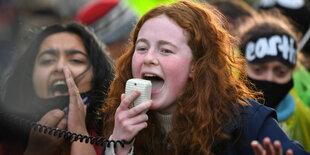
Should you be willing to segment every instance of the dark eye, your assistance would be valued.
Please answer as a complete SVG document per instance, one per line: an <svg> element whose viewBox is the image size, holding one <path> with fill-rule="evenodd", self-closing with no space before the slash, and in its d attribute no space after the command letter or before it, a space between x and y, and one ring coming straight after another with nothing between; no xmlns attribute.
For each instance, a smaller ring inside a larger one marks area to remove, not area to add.
<svg viewBox="0 0 310 155"><path fill-rule="evenodd" d="M174 53L172 51L167 49L164 49L160 51L163 53Z"/></svg>
<svg viewBox="0 0 310 155"><path fill-rule="evenodd" d="M279 77L283 77L287 75L289 71L290 70L284 69L278 69L274 71L276 76Z"/></svg>
<svg viewBox="0 0 310 155"><path fill-rule="evenodd" d="M54 64L52 63L56 61L53 59L45 59L40 61L40 65L47 66L52 64Z"/></svg>
<svg viewBox="0 0 310 155"><path fill-rule="evenodd" d="M140 47L136 49L139 51L147 51L147 48L143 47Z"/></svg>
<svg viewBox="0 0 310 155"><path fill-rule="evenodd" d="M264 68L260 67L253 67L253 69L254 73L260 75L264 73Z"/></svg>
<svg viewBox="0 0 310 155"><path fill-rule="evenodd" d="M72 59L70 60L72 63L79 64L84 64L84 61L77 59Z"/></svg>

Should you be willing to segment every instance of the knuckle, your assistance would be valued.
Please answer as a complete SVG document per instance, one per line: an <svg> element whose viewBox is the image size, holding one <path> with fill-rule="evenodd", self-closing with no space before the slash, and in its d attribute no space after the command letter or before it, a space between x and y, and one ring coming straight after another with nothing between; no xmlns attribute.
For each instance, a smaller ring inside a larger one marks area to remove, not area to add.
<svg viewBox="0 0 310 155"><path fill-rule="evenodd" d="M59 119L63 117L64 116L64 112L63 111L59 109L56 109L52 111L52 117Z"/></svg>
<svg viewBox="0 0 310 155"><path fill-rule="evenodd" d="M135 113L135 114L140 112L140 111L137 107L133 107L135 108L132 108L133 113Z"/></svg>
<svg viewBox="0 0 310 155"><path fill-rule="evenodd" d="M122 102L124 103L122 104L126 104L126 105L130 103L130 98L125 98Z"/></svg>
<svg viewBox="0 0 310 155"><path fill-rule="evenodd" d="M128 126L126 122L125 121L121 121L120 124L121 127L128 130L129 127Z"/></svg>
<svg viewBox="0 0 310 155"><path fill-rule="evenodd" d="M119 121L123 123L124 121L125 123L125 119L126 118L122 117L117 118L119 119Z"/></svg>
<svg viewBox="0 0 310 155"><path fill-rule="evenodd" d="M128 127L127 130L130 134L133 134L135 131L136 130L132 127Z"/></svg>
<svg viewBox="0 0 310 155"><path fill-rule="evenodd" d="M119 122L123 124L126 120L127 118L126 117L122 115L118 115L116 118L118 121Z"/></svg>
<svg viewBox="0 0 310 155"><path fill-rule="evenodd" d="M116 120L120 122L121 121L121 117L118 115L116 115L115 117L115 121Z"/></svg>
<svg viewBox="0 0 310 155"><path fill-rule="evenodd" d="M145 110L149 108L149 104L145 104L143 108Z"/></svg>

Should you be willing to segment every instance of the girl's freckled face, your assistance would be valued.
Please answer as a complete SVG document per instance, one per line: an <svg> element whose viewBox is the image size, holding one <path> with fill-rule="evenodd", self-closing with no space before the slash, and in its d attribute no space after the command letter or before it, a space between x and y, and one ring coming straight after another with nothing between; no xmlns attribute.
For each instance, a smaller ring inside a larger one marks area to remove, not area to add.
<svg viewBox="0 0 310 155"><path fill-rule="evenodd" d="M135 46L135 50L132 61L132 73L134 78L145 78L144 75L147 74L153 75L157 78L151 78L152 84L152 97L153 103L150 109L156 110L162 113L171 113L176 109L176 104L173 104L184 88L189 77L189 72L191 68L192 52L188 44L188 39L184 30L171 19L164 15L161 15L150 19L144 23L139 32Z"/></svg>

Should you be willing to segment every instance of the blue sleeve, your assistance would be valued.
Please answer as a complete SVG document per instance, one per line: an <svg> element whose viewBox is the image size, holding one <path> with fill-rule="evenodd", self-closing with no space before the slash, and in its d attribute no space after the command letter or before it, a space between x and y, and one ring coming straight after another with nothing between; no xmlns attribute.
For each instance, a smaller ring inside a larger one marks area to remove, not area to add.
<svg viewBox="0 0 310 155"><path fill-rule="evenodd" d="M288 149L292 149L294 152L294 154L299 154L303 155L304 154L308 154L310 155L310 153L308 153L302 148L300 144L295 141L289 139L287 135L284 132L279 126L276 120L275 112L271 109L256 102L252 101L250 101L252 105L246 108L244 112L242 117L243 121L243 136L246 143L250 144L252 140L258 140L261 144L265 137L269 137L272 141L278 140L281 142L283 150L285 153Z"/></svg>
<svg viewBox="0 0 310 155"><path fill-rule="evenodd" d="M269 137L271 140L272 141L278 140L281 142L283 150L283 152L285 152L289 149L291 149L295 152L293 153L298 155L301 154L310 154L310 153L308 153L302 148L300 144L295 141L289 139L287 135L284 132L279 126L276 120L271 117L267 117L269 118L266 118L261 127L258 133L257 139L261 144L265 137Z"/></svg>

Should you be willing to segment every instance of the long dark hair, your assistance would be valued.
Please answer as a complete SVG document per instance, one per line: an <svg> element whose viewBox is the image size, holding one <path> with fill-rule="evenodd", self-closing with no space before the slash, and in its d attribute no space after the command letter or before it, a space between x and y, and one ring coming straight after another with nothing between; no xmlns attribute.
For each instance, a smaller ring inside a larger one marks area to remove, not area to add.
<svg viewBox="0 0 310 155"><path fill-rule="evenodd" d="M75 23L69 23L71 24L64 25L58 24L49 26L43 29L35 38L27 50L16 57L12 63L11 67L4 78L3 85L4 92L3 99L4 103L2 111L4 110L18 114L29 114L38 111L37 104L33 103L33 98L37 97L33 86L32 77L35 60L42 42L49 36L56 33L65 32L76 34L81 38L87 52L90 62L90 66L82 74L86 73L87 70L91 68L93 72L93 78L91 82L91 90L87 92L90 97L91 95L91 103L88 108L86 121L88 125L90 121L101 117L97 117L98 113L97 112L101 105L102 101L105 97L114 74L114 66L111 60L107 55L103 44L99 41L91 30L81 24ZM82 75L78 75L77 79Z"/></svg>

